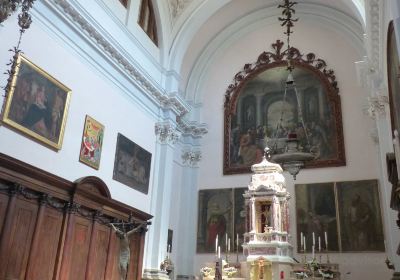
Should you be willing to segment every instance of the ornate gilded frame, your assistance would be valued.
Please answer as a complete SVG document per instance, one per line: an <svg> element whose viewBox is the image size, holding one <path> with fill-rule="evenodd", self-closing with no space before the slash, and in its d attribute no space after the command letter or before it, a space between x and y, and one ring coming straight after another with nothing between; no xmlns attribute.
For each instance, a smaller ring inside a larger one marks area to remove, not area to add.
<svg viewBox="0 0 400 280"><path fill-rule="evenodd" d="M223 171L223 175L243 173L250 173L250 166L231 166L230 161L231 117L235 115L238 99L246 83L261 73L272 68L286 66L289 53L291 60L296 69L298 67L311 71L321 82L326 92L329 105L335 121L336 139L335 144L337 149L337 153L335 159L323 160L315 160L308 163L306 167L310 168L325 167L342 166L346 164L342 122L341 106L338 86L335 74L333 70L327 68L327 64L323 59L317 58L315 54L311 53L304 55L296 48L291 47L289 51L283 49L284 43L278 39L272 46L273 52L264 52L259 55L257 61L253 63L245 64L242 70L235 75L233 81L228 87L225 94L224 111L224 148Z"/></svg>
<svg viewBox="0 0 400 280"><path fill-rule="evenodd" d="M24 134L37 141L57 150L61 150L68 110L71 94L71 90L34 63L29 60L23 55L19 54L16 60L9 90L6 94L7 97L2 118L2 122L11 128ZM33 128L38 122L42 122L41 129ZM38 91L40 91L41 98L41 103L38 107ZM35 118L40 118L34 123L32 116L35 112ZM45 126L42 119L46 118ZM37 115L42 114L42 116Z"/></svg>

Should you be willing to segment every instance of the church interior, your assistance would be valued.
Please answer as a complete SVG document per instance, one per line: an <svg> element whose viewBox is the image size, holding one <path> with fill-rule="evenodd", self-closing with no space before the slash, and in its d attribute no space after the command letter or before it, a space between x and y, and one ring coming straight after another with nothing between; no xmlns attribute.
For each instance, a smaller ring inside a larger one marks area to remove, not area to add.
<svg viewBox="0 0 400 280"><path fill-rule="evenodd" d="M2 106L0 118L0 280L153 279L262 279L266 280L313 279L368 280L400 279L400 107L400 2L395 0L23 0L0 0L0 102Z"/></svg>

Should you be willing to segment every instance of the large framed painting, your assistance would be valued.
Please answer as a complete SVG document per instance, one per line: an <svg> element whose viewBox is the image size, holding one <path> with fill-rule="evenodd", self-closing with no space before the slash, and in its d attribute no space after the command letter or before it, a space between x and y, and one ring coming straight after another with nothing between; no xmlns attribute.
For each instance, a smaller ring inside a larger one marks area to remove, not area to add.
<svg viewBox="0 0 400 280"><path fill-rule="evenodd" d="M283 151L288 134L296 133L302 149L306 147L315 155L315 159L308 163L306 167L324 167L345 165L345 156L339 91L333 70L328 69L325 61L317 58L314 54L301 55L299 50L291 47L293 69L292 73L296 84L297 94L293 88L288 90L284 97L286 81L288 76L287 65L287 56L288 52L283 50L283 43L278 40L273 46L274 52L263 52L255 63L245 65L242 71L236 74L233 82L228 88L225 95L224 126L224 174L246 173L250 171L251 165L261 161L264 148L268 145L276 154Z"/></svg>
<svg viewBox="0 0 400 280"><path fill-rule="evenodd" d="M150 153L135 143L119 133L118 135L113 174L113 179L122 183L136 190L146 194L148 193L150 173L151 163L151 153Z"/></svg>
<svg viewBox="0 0 400 280"><path fill-rule="evenodd" d="M327 232L328 242L328 251L339 251L338 232L338 228L336 214L336 207L334 187L334 183L317 183L315 184L304 184L295 186L297 235L298 252L302 252L300 237L302 232L306 239L306 248L307 252L311 252L312 238L314 232L317 240L319 236L322 243L321 248L326 249L325 238L325 232Z"/></svg>
<svg viewBox="0 0 400 280"><path fill-rule="evenodd" d="M338 206L339 204L340 235L342 251L385 251L383 229L381 212L379 200L378 180L366 180L362 181L338 182L337 186Z"/></svg>
<svg viewBox="0 0 400 280"><path fill-rule="evenodd" d="M79 160L83 163L97 170L99 169L101 154L102 147L104 135L104 126L89 116L87 114L85 121L84 129L83 134L80 153Z"/></svg>
<svg viewBox="0 0 400 280"><path fill-rule="evenodd" d="M217 235L218 237L219 243L223 252L226 250L225 245L226 244L225 239L228 233L230 239L233 227L233 204L232 189L214 189L212 190L200 190L199 193L197 243L197 253L208 253L215 252L215 246Z"/></svg>
<svg viewBox="0 0 400 280"><path fill-rule="evenodd" d="M384 240L383 229L379 198L378 184L378 180L361 180L359 181L337 182L326 183L304 184L295 185L296 205L296 219L298 252L304 252L300 242L301 232L306 238L306 251L311 253L312 237L314 232L317 241L319 236L321 239L321 246L322 250L326 250L325 231L328 237L328 251L353 252L384 251Z"/></svg>
<svg viewBox="0 0 400 280"><path fill-rule="evenodd" d="M2 118L2 122L17 131L22 133L27 136L57 150L61 149L67 117L67 113L71 94L71 90L66 86L29 60L24 55L19 54L16 61L10 89L7 93L7 99L4 112Z"/></svg>

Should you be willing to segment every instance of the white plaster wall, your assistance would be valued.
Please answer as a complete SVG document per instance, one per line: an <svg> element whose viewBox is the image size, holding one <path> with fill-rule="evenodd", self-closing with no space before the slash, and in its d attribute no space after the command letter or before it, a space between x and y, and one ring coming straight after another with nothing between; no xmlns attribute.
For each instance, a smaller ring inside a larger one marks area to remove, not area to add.
<svg viewBox="0 0 400 280"><path fill-rule="evenodd" d="M291 177L286 175L288 189L293 198L290 210L291 216L291 234L295 236L294 184L369 179L380 179L378 156L378 150L369 135L369 130L373 127L373 122L363 114L363 108L366 104L366 97L364 92L357 84L354 62L360 60L362 54L356 51L350 39L341 35L333 29L323 28L315 22L303 17L300 23L296 25L295 32L292 41L292 45L298 48L304 53L313 52L319 57L326 60L328 66L334 70L339 84L342 108L343 126L347 165L342 167L311 169L301 171L295 183ZM203 157L200 165L199 184L199 189L242 187L247 186L251 174L222 176L223 144L223 108L224 94L234 75L242 68L245 63L254 62L262 51L270 50L270 44L279 38L283 39L282 28L276 24L251 33L243 37L227 49L223 51L221 56L214 59L214 63L207 73L207 77L201 90L203 106L202 111L202 121L209 124L209 132L202 141ZM347 253L339 255L333 255L332 259L340 264L342 273L352 272L343 279L350 280L366 280L389 279L391 273L384 264L385 253ZM195 275L206 261L212 260L212 255L197 255L194 261Z"/></svg>
<svg viewBox="0 0 400 280"><path fill-rule="evenodd" d="M72 181L85 176L96 176L100 178L106 183L110 190L112 198L120 201L146 212L149 212L149 204L152 188L152 173L150 181L149 196L126 186L112 179L117 134L121 133L125 136L153 154L155 149L154 118L132 102L132 100L119 90L72 51L53 39L34 22L29 30L25 33L21 47L27 57L70 88L72 93L62 149L56 152L4 126L0 126L0 152L4 153L66 179ZM84 122L86 113L104 125L105 125L105 134L100 166L98 171L83 164L78 161ZM0 27L0 73L4 72L9 68L5 66L12 54L6 51L17 43L18 30L14 16ZM0 75L0 85L6 85L6 75ZM143 96L133 85L129 90L139 96ZM0 99L0 103L3 104L3 93Z"/></svg>

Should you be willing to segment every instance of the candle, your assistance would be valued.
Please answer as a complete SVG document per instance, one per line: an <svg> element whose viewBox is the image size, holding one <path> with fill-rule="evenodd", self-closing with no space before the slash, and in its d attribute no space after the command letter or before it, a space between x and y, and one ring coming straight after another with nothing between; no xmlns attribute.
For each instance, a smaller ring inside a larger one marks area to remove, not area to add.
<svg viewBox="0 0 400 280"><path fill-rule="evenodd" d="M226 232L225 240L225 244L226 242L225 246L226 244L225 249L226 251L228 247L228 235Z"/></svg>
<svg viewBox="0 0 400 280"><path fill-rule="evenodd" d="M321 238L322 237L318 236L318 242L319 252L321 252Z"/></svg>
<svg viewBox="0 0 400 280"><path fill-rule="evenodd" d="M300 244L301 242L300 247L301 248L303 248L303 234L301 231L300 240Z"/></svg>
<svg viewBox="0 0 400 280"><path fill-rule="evenodd" d="M315 251L315 247L313 244L312 249L312 259L315 259L315 252L314 249Z"/></svg>
<svg viewBox="0 0 400 280"><path fill-rule="evenodd" d="M326 251L328 251L328 241L327 232L324 232L325 238Z"/></svg>
<svg viewBox="0 0 400 280"><path fill-rule="evenodd" d="M239 250L239 234L237 234L236 240L237 250Z"/></svg>
<svg viewBox="0 0 400 280"><path fill-rule="evenodd" d="M220 246L218 246L218 259L222 258L221 257L220 252Z"/></svg>
<svg viewBox="0 0 400 280"><path fill-rule="evenodd" d="M304 244L304 252L306 252L306 238L304 234L303 238L304 240L303 244L304 242L303 246Z"/></svg>
<svg viewBox="0 0 400 280"><path fill-rule="evenodd" d="M215 247L215 253L217 256L218 244L218 235L216 236Z"/></svg>
<svg viewBox="0 0 400 280"><path fill-rule="evenodd" d="M231 242L229 237L228 242L228 252L230 252L230 244Z"/></svg>
<svg viewBox="0 0 400 280"><path fill-rule="evenodd" d="M313 242L312 245L315 246L315 232L312 232L312 238Z"/></svg>

